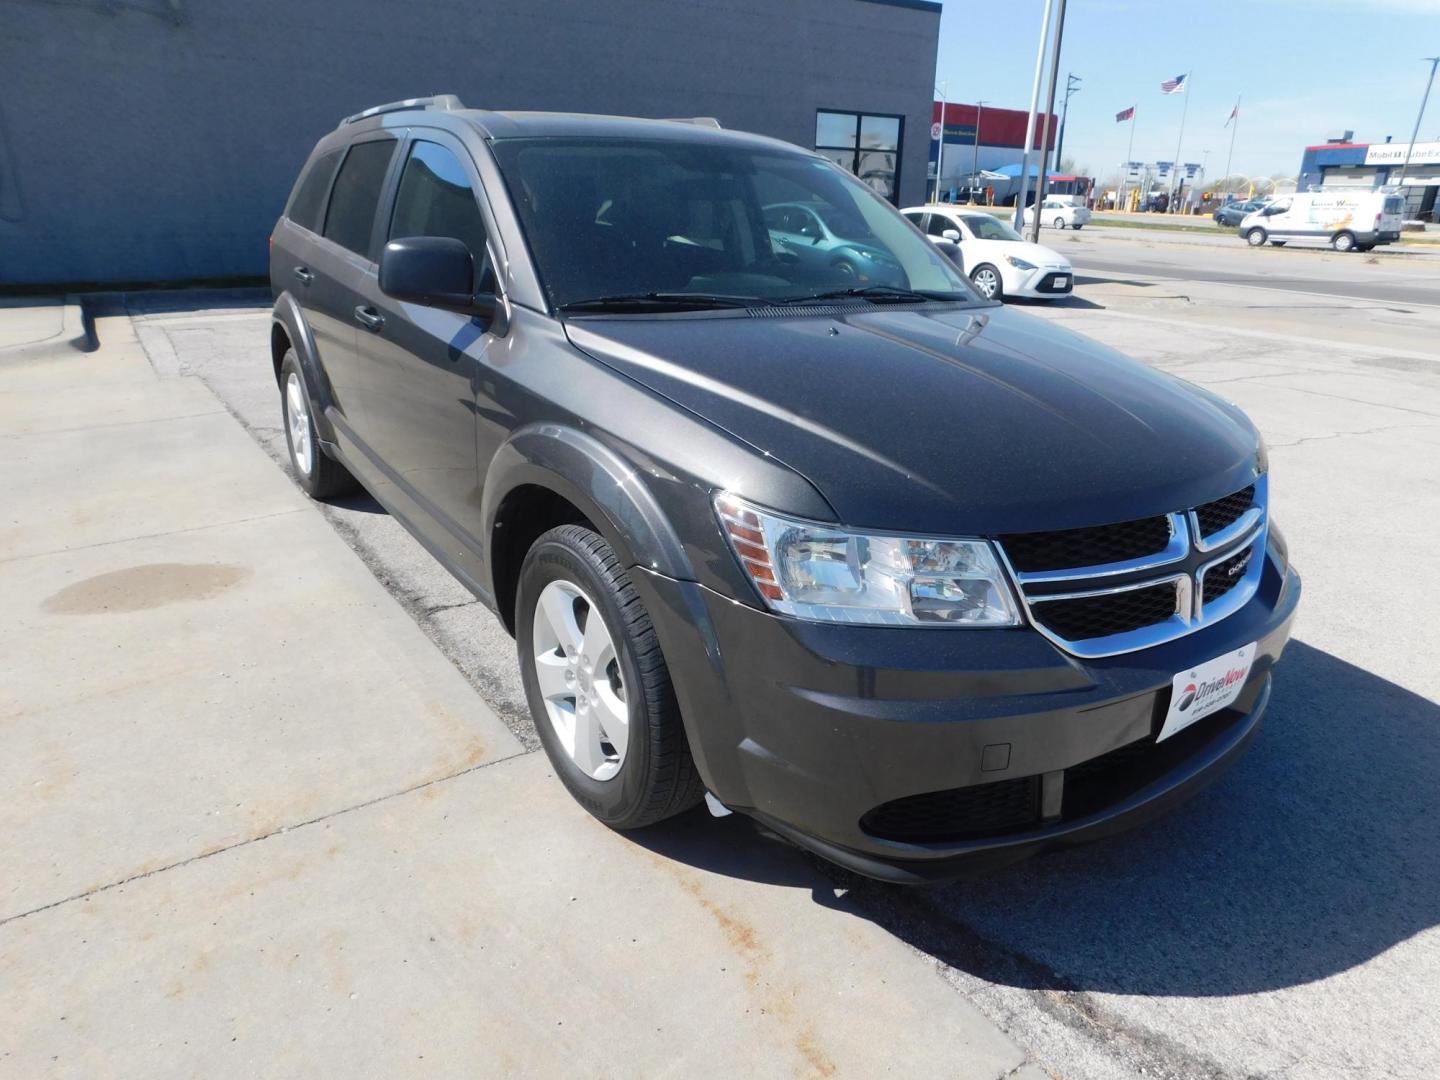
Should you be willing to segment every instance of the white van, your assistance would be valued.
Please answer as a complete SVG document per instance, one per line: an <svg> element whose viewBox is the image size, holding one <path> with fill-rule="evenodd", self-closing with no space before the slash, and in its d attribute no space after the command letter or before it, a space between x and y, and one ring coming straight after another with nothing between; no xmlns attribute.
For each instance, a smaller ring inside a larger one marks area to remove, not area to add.
<svg viewBox="0 0 1440 1080"><path fill-rule="evenodd" d="M1378 245L1400 240L1404 202L1401 196L1380 191L1336 191L1298 193L1278 197L1268 205L1247 215L1241 222L1238 234L1255 248L1268 242L1280 247L1290 240L1321 240L1327 242L1337 251L1367 251Z"/></svg>

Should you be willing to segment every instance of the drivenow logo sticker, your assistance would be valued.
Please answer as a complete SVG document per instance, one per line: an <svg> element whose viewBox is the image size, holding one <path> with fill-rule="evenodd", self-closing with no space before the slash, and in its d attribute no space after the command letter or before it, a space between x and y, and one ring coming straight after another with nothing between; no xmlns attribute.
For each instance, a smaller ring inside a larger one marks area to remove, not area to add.
<svg viewBox="0 0 1440 1080"><path fill-rule="evenodd" d="M1165 739L1204 717L1231 705L1241 693L1248 679L1255 652L1255 642L1179 674L1172 679L1172 694L1165 721L1157 741Z"/></svg>

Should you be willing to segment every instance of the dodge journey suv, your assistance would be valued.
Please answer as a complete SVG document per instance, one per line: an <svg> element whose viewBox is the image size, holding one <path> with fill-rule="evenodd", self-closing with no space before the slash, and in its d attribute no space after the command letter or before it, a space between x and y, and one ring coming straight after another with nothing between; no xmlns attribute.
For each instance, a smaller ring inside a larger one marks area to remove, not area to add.
<svg viewBox="0 0 1440 1080"><path fill-rule="evenodd" d="M891 881L916 882L1121 830L1186 797L1236 759L1255 736L1301 591L1269 509L1266 447L1236 406L1048 323L978 297L953 261L860 180L807 150L708 123L475 110L446 95L380 106L348 118L314 147L271 238L272 357L295 476L316 499L361 484L514 633L534 724L559 777L584 809L617 830L645 826L707 800L713 812L739 811L833 862Z"/></svg>

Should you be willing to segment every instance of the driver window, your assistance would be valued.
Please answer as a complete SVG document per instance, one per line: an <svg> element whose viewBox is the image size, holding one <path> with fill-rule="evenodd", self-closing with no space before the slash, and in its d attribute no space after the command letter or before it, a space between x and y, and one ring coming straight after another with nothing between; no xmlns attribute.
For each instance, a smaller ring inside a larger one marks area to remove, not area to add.
<svg viewBox="0 0 1440 1080"><path fill-rule="evenodd" d="M926 232L930 235L943 238L943 234L947 231L959 231L957 226L948 218L941 214L931 213Z"/></svg>
<svg viewBox="0 0 1440 1080"><path fill-rule="evenodd" d="M461 162L451 151L435 143L415 141L407 158L396 197L389 235L390 240L423 236L447 237L462 240L470 250L478 271L487 259L486 232L474 192Z"/></svg>

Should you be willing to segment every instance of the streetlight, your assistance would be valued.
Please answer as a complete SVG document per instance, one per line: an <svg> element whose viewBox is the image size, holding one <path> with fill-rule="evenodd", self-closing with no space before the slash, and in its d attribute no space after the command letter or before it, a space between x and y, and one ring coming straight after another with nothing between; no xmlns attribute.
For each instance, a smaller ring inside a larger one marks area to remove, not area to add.
<svg viewBox="0 0 1440 1080"><path fill-rule="evenodd" d="M940 95L942 104L939 137L937 153L936 180L935 192L933 201L938 204L941 200L940 195L943 178L943 153L945 138L945 124L947 104L948 80L935 88Z"/></svg>
<svg viewBox="0 0 1440 1080"><path fill-rule="evenodd" d="M978 187L978 146L981 118L983 114L983 105L989 102L980 99L977 103L977 108L974 141L974 151L972 163L971 190L970 198L972 203L975 201L974 192Z"/></svg>
<svg viewBox="0 0 1440 1080"><path fill-rule="evenodd" d="M1067 83L1062 111L1062 116L1055 154L1054 166L1057 171L1061 168L1063 144L1068 116L1068 102L1072 94L1080 91L1078 84L1083 81L1082 77L1067 73Z"/></svg>
<svg viewBox="0 0 1440 1080"><path fill-rule="evenodd" d="M1431 89L1435 78L1437 66L1440 66L1440 57L1421 58L1431 63L1431 70L1410 142L1406 150L1399 177L1398 184L1402 198L1405 196L1404 187L1404 181L1413 150L1423 118Z"/></svg>

